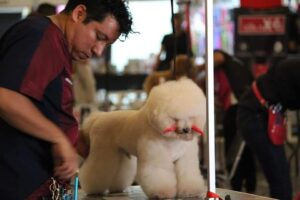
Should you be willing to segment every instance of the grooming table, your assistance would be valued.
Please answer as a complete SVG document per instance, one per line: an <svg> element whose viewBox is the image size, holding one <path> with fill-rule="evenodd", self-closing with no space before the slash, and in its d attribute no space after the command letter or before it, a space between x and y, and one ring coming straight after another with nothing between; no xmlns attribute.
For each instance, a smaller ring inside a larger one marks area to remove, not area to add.
<svg viewBox="0 0 300 200"><path fill-rule="evenodd" d="M130 188L125 191L127 192L121 193L111 194L107 196L86 196L82 190L79 190L79 200L147 200L147 198L140 187L138 186L131 186ZM230 198L226 198L226 200L274 200L274 199L266 197L257 196L257 195L243 193L225 189L221 189L217 188L217 192L221 197L224 200L225 200L225 196L229 194ZM187 200L203 200L205 199L197 198L187 198Z"/></svg>

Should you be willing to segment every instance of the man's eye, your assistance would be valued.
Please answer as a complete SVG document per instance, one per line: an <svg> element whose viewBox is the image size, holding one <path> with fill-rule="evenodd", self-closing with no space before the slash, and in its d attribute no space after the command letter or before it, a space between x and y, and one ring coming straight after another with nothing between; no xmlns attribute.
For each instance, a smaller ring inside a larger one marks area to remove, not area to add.
<svg viewBox="0 0 300 200"><path fill-rule="evenodd" d="M103 36L99 35L97 35L97 40L104 40L105 38Z"/></svg>
<svg viewBox="0 0 300 200"><path fill-rule="evenodd" d="M97 34L97 40L102 40L100 41L106 40L106 39L105 35L101 34Z"/></svg>

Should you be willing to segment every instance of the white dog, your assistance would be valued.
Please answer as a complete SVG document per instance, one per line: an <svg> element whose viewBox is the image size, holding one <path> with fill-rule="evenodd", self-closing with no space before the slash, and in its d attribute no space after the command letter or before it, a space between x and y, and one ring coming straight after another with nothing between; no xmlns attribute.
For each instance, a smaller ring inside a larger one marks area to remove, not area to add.
<svg viewBox="0 0 300 200"><path fill-rule="evenodd" d="M153 88L145 104L140 110L132 111L97 112L88 117L83 126L82 132L82 136L89 147L89 153L80 170L79 179L83 190L88 194L97 194L107 192L118 192L122 191L132 184L137 174L137 180L148 197L153 198L196 197L207 191L199 169L198 146L198 139L197 135L201 134L206 122L206 99L201 89L192 81L188 79L182 79L178 81L170 81Z"/></svg>

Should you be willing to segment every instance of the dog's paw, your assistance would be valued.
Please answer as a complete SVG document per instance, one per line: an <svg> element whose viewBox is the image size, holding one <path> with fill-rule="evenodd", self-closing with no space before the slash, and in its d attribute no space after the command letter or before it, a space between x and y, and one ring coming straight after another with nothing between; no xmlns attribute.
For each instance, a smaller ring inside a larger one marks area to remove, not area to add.
<svg viewBox="0 0 300 200"><path fill-rule="evenodd" d="M206 200L206 192L202 192L204 193L201 193L197 195L193 195L189 194L180 196L179 194L177 197L177 199L182 199L197 200Z"/></svg>
<svg viewBox="0 0 300 200"><path fill-rule="evenodd" d="M176 195L176 190L172 188L161 188L160 190L154 191L151 192L146 195L150 198L148 199L174 199Z"/></svg>
<svg viewBox="0 0 300 200"><path fill-rule="evenodd" d="M181 189L178 189L177 197L182 198L190 198L194 197L199 198L203 196L203 193L205 196L206 191L205 189L201 187L197 187L190 185L189 186L180 188Z"/></svg>
<svg viewBox="0 0 300 200"><path fill-rule="evenodd" d="M177 197L180 198L196 198L201 197L202 193L199 191L195 192L197 191L193 192L188 191L184 192L178 193Z"/></svg>

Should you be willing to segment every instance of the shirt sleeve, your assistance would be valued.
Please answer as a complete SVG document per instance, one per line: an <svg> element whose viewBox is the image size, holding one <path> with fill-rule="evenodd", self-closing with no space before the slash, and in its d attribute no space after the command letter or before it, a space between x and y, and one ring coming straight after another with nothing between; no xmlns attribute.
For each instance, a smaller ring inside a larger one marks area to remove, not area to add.
<svg viewBox="0 0 300 200"><path fill-rule="evenodd" d="M46 27L40 27L36 28L33 26L26 25L26 21L17 25L8 32L3 39L3 44L0 50L1 55L0 59L0 87L4 87L10 89L39 100L43 97L44 91L49 83L59 71L54 59L55 51L50 40L45 37Z"/></svg>

